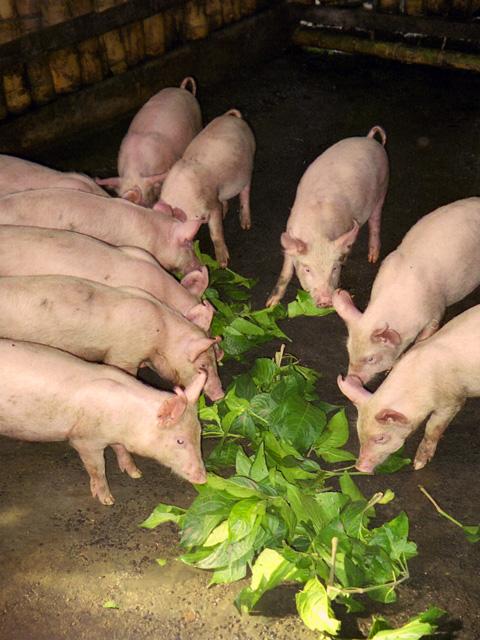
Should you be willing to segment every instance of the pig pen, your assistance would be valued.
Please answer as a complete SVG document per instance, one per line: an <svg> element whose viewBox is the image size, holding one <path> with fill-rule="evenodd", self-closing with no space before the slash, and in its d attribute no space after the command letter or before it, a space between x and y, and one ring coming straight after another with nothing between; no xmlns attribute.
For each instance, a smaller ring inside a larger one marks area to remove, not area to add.
<svg viewBox="0 0 480 640"><path fill-rule="evenodd" d="M150 532L137 527L159 501L188 507L195 495L193 488L150 460L137 461L145 476L137 482L120 473L111 455L107 457L108 477L117 501L114 507L104 507L90 497L87 475L76 452L64 444L22 443L0 437L0 639L5 640L50 640L90 638L195 640L313 640L318 634L305 628L294 610L293 588L284 587L266 595L257 608L257 615L240 617L232 602L243 583L208 588L209 574L174 561L180 552L176 527L168 523ZM366 134L372 125L381 124L387 132L391 179L383 216L381 257L393 249L417 218L443 204L480 193L480 77L468 74L351 57L313 55L295 51L216 85L198 88L205 122L233 106L240 109L255 132L258 145L252 187L252 231L242 233L233 206L226 220L226 238L231 254L231 267L245 276L260 277L252 297L256 308L262 307L277 278L282 260L279 243L300 176L308 164L325 148L343 137ZM479 523L480 488L478 484L480 399L470 400L447 431L432 462L419 473L407 468L391 476L359 477L358 486L367 494L390 487L396 492L396 500L383 508L387 518L405 509L410 519L411 537L418 545L419 555L410 562L411 579L399 587L397 604L370 606L398 623L434 604L449 611L439 637L472 640L480 638L480 547L467 543L461 530L439 517L417 488L422 483L446 510L465 523ZM323 400L346 405L351 425L350 451L358 452L354 426L356 413L336 387L337 373L346 371L345 326L335 314L322 318L299 318L282 323L293 341L286 349L323 374L318 387ZM117 149L129 123L130 117L27 156L59 169L74 169L96 175L109 175L115 171ZM367 232L364 228L342 275L343 285L354 294L360 309L365 306L377 267L367 263ZM342 637L359 637L357 621L367 617L344 617ZM480 301L479 290L448 311L447 319ZM229 362L220 370L225 385L246 366ZM248 358L273 355L278 345L272 342ZM211 253L212 249L206 230L201 231L201 247ZM407 454L414 454L421 433L407 442ZM294 298L297 282L291 282L286 299ZM102 608L107 600L115 600L119 609ZM167 558L166 567L157 566L155 558Z"/></svg>

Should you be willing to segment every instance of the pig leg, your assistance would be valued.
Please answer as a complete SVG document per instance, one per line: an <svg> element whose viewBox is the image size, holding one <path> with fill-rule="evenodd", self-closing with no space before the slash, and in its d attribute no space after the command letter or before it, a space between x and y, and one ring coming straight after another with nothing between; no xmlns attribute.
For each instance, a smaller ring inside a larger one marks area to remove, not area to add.
<svg viewBox="0 0 480 640"><path fill-rule="evenodd" d="M142 472L137 468L135 463L130 453L126 449L123 445L116 444L111 446L115 453L117 458L118 465L121 471L127 473L132 479L137 479L142 477Z"/></svg>
<svg viewBox="0 0 480 640"><path fill-rule="evenodd" d="M438 329L440 324L439 320L434 319L427 323L427 324L418 335L415 342L419 342L428 338L432 336Z"/></svg>
<svg viewBox="0 0 480 640"><path fill-rule="evenodd" d="M378 259L381 245L380 238L381 218L383 203L383 198L375 208L368 221L369 229L369 245L368 262L375 263Z"/></svg>
<svg viewBox="0 0 480 640"><path fill-rule="evenodd" d="M424 436L417 450L414 462L414 470L422 469L434 456L438 442L451 421L461 408L462 404L458 404L443 409L439 409L434 411L428 420L425 430Z"/></svg>
<svg viewBox="0 0 480 640"><path fill-rule="evenodd" d="M219 206L214 208L211 212L208 223L211 237L215 251L215 256L221 267L226 267L229 259L229 254L224 237L222 215L222 207Z"/></svg>
<svg viewBox="0 0 480 640"><path fill-rule="evenodd" d="M240 201L240 214L239 216L242 229L247 230L251 229L250 199L250 181L242 190L239 195Z"/></svg>
<svg viewBox="0 0 480 640"><path fill-rule="evenodd" d="M228 212L228 201L226 200L222 202L222 210L223 218L224 220Z"/></svg>
<svg viewBox="0 0 480 640"><path fill-rule="evenodd" d="M294 267L293 258L287 254L284 254L284 260L281 272L274 289L271 295L266 302L266 306L270 307L278 304L284 295L287 287L293 275Z"/></svg>
<svg viewBox="0 0 480 640"><path fill-rule="evenodd" d="M83 442L76 443L71 441L71 445L77 450L90 478L90 485L92 496L97 497L102 504L107 505L113 505L115 501L110 491L106 477L105 470L104 449L95 449L90 447Z"/></svg>

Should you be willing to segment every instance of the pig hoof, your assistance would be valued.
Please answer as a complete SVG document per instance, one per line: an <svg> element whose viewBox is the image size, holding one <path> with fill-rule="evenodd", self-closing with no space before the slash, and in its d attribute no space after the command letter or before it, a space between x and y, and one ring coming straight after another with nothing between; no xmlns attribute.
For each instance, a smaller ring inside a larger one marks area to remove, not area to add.
<svg viewBox="0 0 480 640"><path fill-rule="evenodd" d="M378 260L379 256L379 250L375 248L371 248L369 251L368 258L368 262L373 263L374 263Z"/></svg>
<svg viewBox="0 0 480 640"><path fill-rule="evenodd" d="M268 298L265 305L266 307L270 307L274 306L278 304L280 300L277 296L272 296Z"/></svg>
<svg viewBox="0 0 480 640"><path fill-rule="evenodd" d="M430 457L425 456L419 457L421 456L417 456L414 460L414 464L413 465L415 470L419 470L425 467L428 462L429 462L430 458Z"/></svg>
<svg viewBox="0 0 480 640"><path fill-rule="evenodd" d="M109 494L109 495L99 499L102 504L106 506L112 506L115 502L115 501L112 495Z"/></svg>
<svg viewBox="0 0 480 640"><path fill-rule="evenodd" d="M241 228L244 230L250 230L251 228L251 222L249 221L242 221L241 224Z"/></svg>
<svg viewBox="0 0 480 640"><path fill-rule="evenodd" d="M143 476L142 472L138 469L136 469L128 473L129 477L133 479L139 479L143 477Z"/></svg>
<svg viewBox="0 0 480 640"><path fill-rule="evenodd" d="M219 252L216 256L217 261L222 268L226 268L228 264L229 256L228 252Z"/></svg>

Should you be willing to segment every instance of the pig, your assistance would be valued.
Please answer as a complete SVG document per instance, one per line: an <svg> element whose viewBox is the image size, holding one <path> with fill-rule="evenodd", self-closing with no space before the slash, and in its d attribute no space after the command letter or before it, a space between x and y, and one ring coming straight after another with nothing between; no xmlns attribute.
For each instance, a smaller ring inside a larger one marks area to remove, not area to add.
<svg viewBox="0 0 480 640"><path fill-rule="evenodd" d="M317 306L324 307L331 305L333 292L338 285L341 269L346 260L357 237L360 228L368 219L369 229L369 262L377 262L380 250L380 229L382 208L388 186L389 172L388 158L384 148L387 136L381 127L375 125L365 137L354 137L341 140L322 153L307 169L300 181L285 232L281 236L281 244L284 250L284 261L280 275L273 291L265 305L269 307L280 302L295 271L303 289L310 293ZM375 134L381 135L381 144L374 139Z"/></svg>
<svg viewBox="0 0 480 640"><path fill-rule="evenodd" d="M465 297L480 284L480 252L477 247L480 234L480 198L474 197L461 200L439 208L420 219L407 233L398 248L383 261L373 284L370 300L364 313L359 312L346 291L336 291L333 297L333 304L337 312L347 325L348 331L349 374L356 375L365 384L380 372L390 369L397 358L414 341L420 341L432 335L438 328L446 308Z"/></svg>
<svg viewBox="0 0 480 640"><path fill-rule="evenodd" d="M176 386L174 393L159 391L142 383L126 373L110 366L88 363L72 355L44 345L4 339L0 339L0 367L2 383L0 390L0 434L16 439L35 442L67 441L79 454L90 478L91 493L104 505L112 505L114 501L105 474L104 450L108 445L114 449L120 469L134 479L142 476L130 453L149 457L169 467L181 477L195 484L206 483L206 473L200 451L201 429L198 419L196 404L206 379L206 372L200 371L185 391Z"/></svg>
<svg viewBox="0 0 480 640"><path fill-rule="evenodd" d="M131 286L143 289L158 299L164 302L206 331L209 329L213 314L213 307L207 302L200 303L199 297L209 282L206 267L201 270L189 273L180 283L163 269L150 254L136 247L114 247L94 238L70 231L7 225L0 225L0 275L69 275L87 279L113 286Z"/></svg>
<svg viewBox="0 0 480 640"><path fill-rule="evenodd" d="M150 366L162 377L172 383L187 386L195 377L200 368L208 373L204 391L211 400L219 400L224 394L217 370L214 347L221 338L209 338L205 332L178 313L143 290L132 287L115 288L87 280L68 276L47 275L43 276L13 276L0 278L0 337L44 344L61 349L86 360L111 364L136 376L139 367Z"/></svg>
<svg viewBox="0 0 480 640"><path fill-rule="evenodd" d="M186 274L201 268L201 264L195 254L192 241L201 223L197 221L182 222L169 213L155 212L127 201L116 198L105 198L82 192L63 189L40 189L11 194L0 199L0 224L34 226L71 230L95 237L110 244L119 246L130 245L139 247L151 253L165 269Z"/></svg>
<svg viewBox="0 0 480 640"><path fill-rule="evenodd" d="M246 230L250 229L251 221L249 196L255 146L255 141L252 131L242 118L241 113L235 109L231 109L221 116L214 119L196 136L188 146L180 160L173 165L162 186L160 201L182 211L189 220L195 220L208 223L217 261L223 267L227 267L229 256L228 250L225 243L222 218L227 212L228 200L238 195L240 196L240 219L241 227Z"/></svg>
<svg viewBox="0 0 480 640"><path fill-rule="evenodd" d="M358 412L357 430L360 442L360 453L356 466L359 471L371 472L391 454L402 446L405 440L427 418L425 433L416 453L413 466L417 470L423 468L433 457L440 437L463 405L467 397L480 397L480 304L452 319L432 337L415 345L396 362L391 372L373 394L367 391L357 376L349 375L343 380L339 375L338 382L341 391L356 405Z"/></svg>
<svg viewBox="0 0 480 640"><path fill-rule="evenodd" d="M58 171L36 163L11 156L0 154L0 197L13 193L33 189L50 188L64 188L78 190L105 197L109 194L96 184L94 180L83 174Z"/></svg>
<svg viewBox="0 0 480 640"><path fill-rule="evenodd" d="M190 142L202 127L200 107L196 98L196 84L193 78L185 77L179 88L165 88L150 98L134 117L120 147L118 159L118 177L102 179L97 179L97 184L113 188L123 198L146 207L152 207L158 199L161 185L172 165L180 158Z"/></svg>

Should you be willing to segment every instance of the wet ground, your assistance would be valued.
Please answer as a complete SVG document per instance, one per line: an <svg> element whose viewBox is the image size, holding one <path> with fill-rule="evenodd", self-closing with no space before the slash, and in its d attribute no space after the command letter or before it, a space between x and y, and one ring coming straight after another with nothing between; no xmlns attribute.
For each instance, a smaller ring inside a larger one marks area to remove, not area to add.
<svg viewBox="0 0 480 640"><path fill-rule="evenodd" d="M265 598L256 616L240 617L231 602L241 585L207 587L209 575L174 561L179 552L175 526L165 525L150 533L137 527L159 501L187 506L195 496L192 488L149 460L139 461L145 477L136 482L120 474L110 455L107 461L110 486L118 502L112 508L103 507L89 496L87 477L76 453L64 444L21 443L1 438L0 443L0 640L118 639L207 640L313 640L317 635L304 627L295 614L292 592L287 588ZM281 264L279 242L300 176L317 154L342 137L364 134L376 123L387 130L392 179L384 211L382 256L386 255L420 216L450 201L480 193L480 77L465 74L340 57L320 58L294 52L219 86L200 88L199 97L207 120L234 106L240 108L255 131L258 146L252 194L253 229L242 233L232 207L225 227L234 270L261 279L254 292L255 305L262 306L278 275ZM399 589L399 603L382 611L399 622L433 604L446 609L450 615L440 637L473 640L480 638L480 545L469 545L460 530L438 516L416 487L421 482L449 512L465 523L479 523L480 399L470 401L449 428L431 465L418 473L409 468L391 477L362 477L358 483L367 494L390 486L398 496L384 511L392 516L403 508L409 514L412 539L418 543L419 556L410 563L411 579ZM343 402L334 380L346 368L345 331L341 321L334 315L321 319L298 319L286 322L285 329L294 340L289 349L307 365L321 371L320 394L329 402ZM78 169L95 175L113 174L117 149L128 124L128 118L106 130L94 131L30 157L60 169ZM364 229L343 272L343 285L355 294L358 306L364 307L377 268L367 263L366 233ZM480 301L480 291L448 311L449 317ZM345 620L345 637L359 637L354 620ZM226 365L222 373L226 385L239 365ZM112 599L120 606L116 611L102 608L103 602ZM410 440L406 451L413 453L420 437ZM258 353L272 356L276 346L272 344ZM164 568L154 563L157 557L169 560ZM206 235L202 236L203 249L211 249ZM353 435L348 446L356 452L356 439ZM296 282L287 293L293 298ZM349 409L352 425L356 413Z"/></svg>

